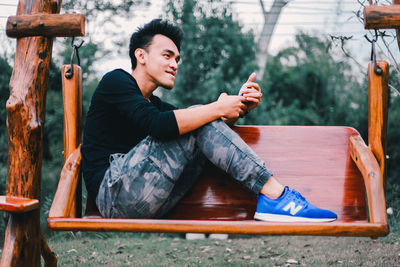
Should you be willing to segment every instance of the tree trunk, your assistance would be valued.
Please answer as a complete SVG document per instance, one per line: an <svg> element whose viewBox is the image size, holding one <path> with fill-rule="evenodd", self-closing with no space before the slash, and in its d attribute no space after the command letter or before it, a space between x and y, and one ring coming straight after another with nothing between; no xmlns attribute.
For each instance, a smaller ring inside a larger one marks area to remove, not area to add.
<svg viewBox="0 0 400 267"><path fill-rule="evenodd" d="M269 45L271 40L274 29L283 7L288 3L288 0L274 0L273 4L269 12L266 11L262 0L260 0L260 3L264 17L264 25L257 44L257 64L259 68L258 75L258 79L262 79L264 74L266 62L267 62L268 52Z"/></svg>

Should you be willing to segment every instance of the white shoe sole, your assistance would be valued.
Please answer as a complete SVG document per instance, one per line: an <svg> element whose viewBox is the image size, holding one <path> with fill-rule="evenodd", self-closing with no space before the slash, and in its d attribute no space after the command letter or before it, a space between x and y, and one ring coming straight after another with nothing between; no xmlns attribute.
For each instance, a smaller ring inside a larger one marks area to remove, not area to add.
<svg viewBox="0 0 400 267"><path fill-rule="evenodd" d="M294 216L282 215L263 213L255 213L254 218L256 220L264 221L277 222L329 222L334 221L337 219L335 218L314 218L298 217Z"/></svg>

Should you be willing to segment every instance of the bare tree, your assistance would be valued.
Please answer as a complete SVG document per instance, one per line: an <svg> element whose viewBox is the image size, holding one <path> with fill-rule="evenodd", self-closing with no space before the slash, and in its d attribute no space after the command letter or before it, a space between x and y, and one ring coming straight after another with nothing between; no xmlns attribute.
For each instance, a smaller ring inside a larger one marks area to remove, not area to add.
<svg viewBox="0 0 400 267"><path fill-rule="evenodd" d="M281 12L283 7L291 0L274 0L269 12L265 8L263 0L259 0L262 10L264 18L264 23L262 31L257 44L257 62L259 69L258 77L261 78L263 76L268 55L269 46L273 32Z"/></svg>

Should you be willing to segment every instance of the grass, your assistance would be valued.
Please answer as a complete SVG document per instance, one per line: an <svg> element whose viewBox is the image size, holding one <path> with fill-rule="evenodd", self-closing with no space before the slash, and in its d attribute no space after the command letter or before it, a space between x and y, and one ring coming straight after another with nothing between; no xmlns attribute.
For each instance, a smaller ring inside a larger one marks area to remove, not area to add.
<svg viewBox="0 0 400 267"><path fill-rule="evenodd" d="M399 240L391 236L386 238L375 240L368 238L324 237L289 236L232 236L227 240L206 239L202 240L185 240L182 235L148 234L108 234L96 237L93 233L71 238L70 234L64 233L50 239L49 244L58 255L59 266L98 266L102 265L115 266L265 266L400 266L400 249Z"/></svg>

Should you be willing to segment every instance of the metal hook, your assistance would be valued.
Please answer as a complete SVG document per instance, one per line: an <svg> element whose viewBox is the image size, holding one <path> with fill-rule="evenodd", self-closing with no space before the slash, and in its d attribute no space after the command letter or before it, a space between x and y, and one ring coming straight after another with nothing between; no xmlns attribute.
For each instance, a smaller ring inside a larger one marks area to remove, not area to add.
<svg viewBox="0 0 400 267"><path fill-rule="evenodd" d="M383 71L379 65L377 65L376 60L375 44L378 40L378 33L376 29L375 30L375 36L372 40L368 38L367 34L364 35L364 36L367 40L367 41L371 43L371 61L373 61L374 69L374 70L377 75L381 75Z"/></svg>
<svg viewBox="0 0 400 267"><path fill-rule="evenodd" d="M79 67L80 65L79 48L83 46L84 40L81 40L80 44L78 45L74 44L75 38L74 36L71 41L72 52L70 62L70 68L66 71L65 76L67 79L71 79L72 78L74 74L73 69L73 60L75 53L76 53L78 64Z"/></svg>
<svg viewBox="0 0 400 267"><path fill-rule="evenodd" d="M71 47L76 48L74 47L79 48L83 45L84 41L85 40L81 40L80 44L78 45L75 44L75 37L73 37L71 41Z"/></svg>

